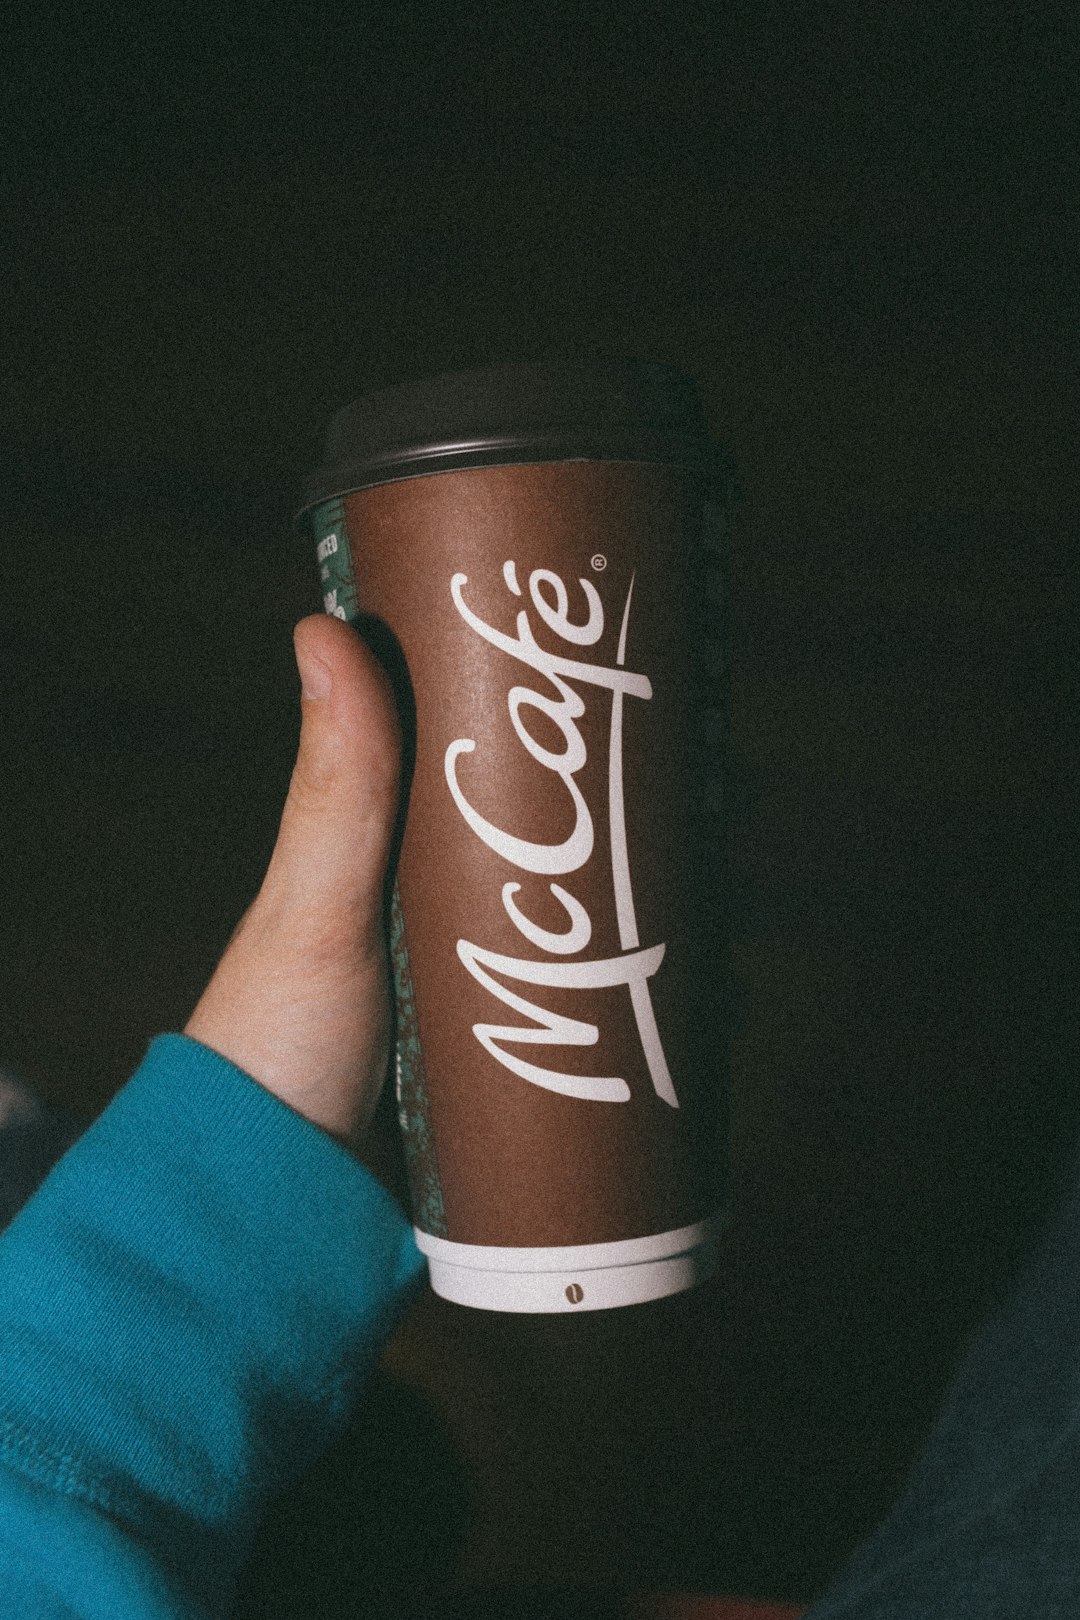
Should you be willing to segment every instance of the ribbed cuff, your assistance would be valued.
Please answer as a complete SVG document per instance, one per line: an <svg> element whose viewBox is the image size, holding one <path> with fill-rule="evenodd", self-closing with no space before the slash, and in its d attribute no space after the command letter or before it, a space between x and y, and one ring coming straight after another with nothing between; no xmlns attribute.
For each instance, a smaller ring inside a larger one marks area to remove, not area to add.
<svg viewBox="0 0 1080 1620"><path fill-rule="evenodd" d="M187 1036L169 1033L155 1038L135 1075L56 1167L0 1240L0 1458L29 1477L93 1503L160 1544L181 1545L183 1524L217 1532L226 1546L243 1539L264 1500L323 1452L343 1423L380 1349L415 1291L424 1266L405 1214L387 1191L343 1147L221 1056Z"/></svg>

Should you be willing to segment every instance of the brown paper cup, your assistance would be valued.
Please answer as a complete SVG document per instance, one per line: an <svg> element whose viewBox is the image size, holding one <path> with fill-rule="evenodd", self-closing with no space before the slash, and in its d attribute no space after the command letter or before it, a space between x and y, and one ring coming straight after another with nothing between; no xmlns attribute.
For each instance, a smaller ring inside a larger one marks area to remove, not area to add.
<svg viewBox="0 0 1080 1620"><path fill-rule="evenodd" d="M717 605L722 476L684 380L657 367L508 368L389 391L339 417L310 513L327 610L352 621L381 649L399 692L409 747L408 805L390 919L397 1023L397 1090L417 1233L436 1293L463 1304L507 1311L573 1311L636 1303L684 1290L710 1273L724 1211L726 1046L719 808L722 640Z"/></svg>

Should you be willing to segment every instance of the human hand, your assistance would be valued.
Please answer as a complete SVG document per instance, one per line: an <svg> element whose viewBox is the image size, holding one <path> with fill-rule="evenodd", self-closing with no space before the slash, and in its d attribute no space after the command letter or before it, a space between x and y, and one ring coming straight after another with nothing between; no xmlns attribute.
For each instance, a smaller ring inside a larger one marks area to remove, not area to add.
<svg viewBox="0 0 1080 1620"><path fill-rule="evenodd" d="M401 742L395 702L386 675L360 636L340 619L322 614L302 619L294 629L294 647L303 683L301 740L274 850L260 891L241 920L183 1032L235 1063L270 1091L346 1145L356 1146L370 1123L389 1064L391 1028L389 973L383 921L384 883L399 794Z"/></svg>

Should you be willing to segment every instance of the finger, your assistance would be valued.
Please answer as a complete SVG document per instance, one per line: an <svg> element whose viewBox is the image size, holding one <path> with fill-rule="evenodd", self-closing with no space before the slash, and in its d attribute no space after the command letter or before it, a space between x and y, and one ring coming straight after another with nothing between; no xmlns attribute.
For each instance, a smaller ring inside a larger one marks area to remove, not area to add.
<svg viewBox="0 0 1080 1620"><path fill-rule="evenodd" d="M299 926L333 942L364 939L381 928L383 887L398 803L401 744L397 710L389 680L371 650L352 627L331 616L317 615L301 620L294 630L294 647L302 684L302 722L298 753L263 892Z"/></svg>

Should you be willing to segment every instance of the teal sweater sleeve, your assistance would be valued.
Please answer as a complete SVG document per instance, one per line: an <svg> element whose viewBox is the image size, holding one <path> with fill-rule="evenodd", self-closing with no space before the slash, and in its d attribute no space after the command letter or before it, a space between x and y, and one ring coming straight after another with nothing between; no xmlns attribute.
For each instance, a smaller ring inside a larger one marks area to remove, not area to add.
<svg viewBox="0 0 1080 1620"><path fill-rule="evenodd" d="M337 1143L215 1052L180 1034L158 1035L132 1079L57 1166L0 1239L0 1581L5 1613L48 1620L176 1620L227 1614L252 1531L268 1501L322 1453L343 1426L388 1335L419 1285L423 1264L404 1213L377 1181Z"/></svg>

